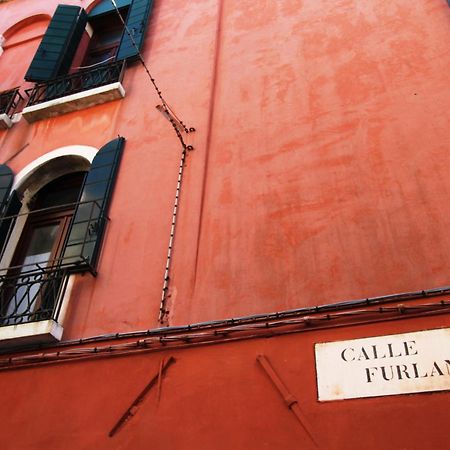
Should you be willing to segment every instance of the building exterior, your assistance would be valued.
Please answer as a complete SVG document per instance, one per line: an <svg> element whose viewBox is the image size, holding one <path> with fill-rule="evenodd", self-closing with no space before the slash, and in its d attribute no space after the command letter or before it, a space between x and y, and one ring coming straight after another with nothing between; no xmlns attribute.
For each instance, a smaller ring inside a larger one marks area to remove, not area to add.
<svg viewBox="0 0 450 450"><path fill-rule="evenodd" d="M450 384L450 193L449 72L450 8L446 1L314 0L241 1L233 0L9 0L0 2L0 247L0 387L2 394L0 417L3 449L337 449L448 449L448 408Z"/></svg>

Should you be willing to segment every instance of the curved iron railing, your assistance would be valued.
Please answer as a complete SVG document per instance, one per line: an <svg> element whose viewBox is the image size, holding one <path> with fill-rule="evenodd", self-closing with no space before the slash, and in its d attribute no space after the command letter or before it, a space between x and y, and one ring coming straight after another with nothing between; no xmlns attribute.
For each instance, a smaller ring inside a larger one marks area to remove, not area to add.
<svg viewBox="0 0 450 450"><path fill-rule="evenodd" d="M57 321L60 312L62 300L67 287L68 277L69 273L67 269L61 269L57 267L40 267L37 264L32 267L23 266L12 273L10 272L6 275L0 275L0 326L5 326L51 319Z"/></svg>
<svg viewBox="0 0 450 450"><path fill-rule="evenodd" d="M107 64L103 64L95 68L85 69L75 73L59 77L53 80L37 83L31 88L24 91L28 97L27 107L59 98L116 82L122 82L126 65L125 61L120 61Z"/></svg>
<svg viewBox="0 0 450 450"><path fill-rule="evenodd" d="M6 114L11 117L15 113L17 108L19 104L23 98L19 91L18 86L16 88L0 93L0 114Z"/></svg>
<svg viewBox="0 0 450 450"><path fill-rule="evenodd" d="M4 241L0 254L0 259L7 259L6 254L14 253L17 249L12 247L19 242L20 238L14 238L14 242L9 242L16 233L15 228L18 219L22 217L21 223L36 214L51 213L69 207L83 207L77 221L77 233L75 238L67 239L64 245L65 251L54 259L44 260L27 264L13 266L7 261L2 261L4 267L0 269L0 327L5 326L51 319L57 321L68 280L70 274L78 272L89 272L95 275L95 269L84 255L84 249L96 242L98 229L108 218L104 216L98 201L79 202L40 209L14 215L0 217L0 240Z"/></svg>

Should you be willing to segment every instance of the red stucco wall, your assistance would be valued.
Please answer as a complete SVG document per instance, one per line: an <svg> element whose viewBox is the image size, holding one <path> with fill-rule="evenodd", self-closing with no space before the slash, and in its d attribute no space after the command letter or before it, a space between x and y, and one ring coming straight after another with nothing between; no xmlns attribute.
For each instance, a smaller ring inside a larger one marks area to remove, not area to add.
<svg viewBox="0 0 450 450"><path fill-rule="evenodd" d="M449 219L447 198L448 122L448 52L450 11L444 1L430 0L416 4L403 0L388 3L345 1L219 2L156 1L143 53L168 101L183 120L198 130L187 139L196 149L189 155L181 201L171 285L171 324L178 324L345 300L448 284ZM85 276L77 285L67 337L156 325L180 153L180 147L167 120L153 107L159 102L141 66L135 65L128 70L124 83L126 99L29 125L23 121L0 135L3 162L28 142L28 148L9 162L16 172L42 154L65 145L84 144L98 147L119 133L128 139L112 206L111 219L97 280ZM40 4L18 0L1 5L0 32L31 13L52 13L57 1ZM16 52L25 72L37 42L26 44L27 59L18 46L7 50L0 59L1 71L8 73L8 56Z"/></svg>
<svg viewBox="0 0 450 450"><path fill-rule="evenodd" d="M287 407L267 376L256 362L257 355L264 354L298 403L312 436L322 450L399 450L429 450L448 447L448 393L427 393L318 403L313 347L316 342L404 332L431 327L438 327L450 321L438 317L406 322L393 322L382 325L304 333L268 339L260 339L212 346L70 363L0 373L0 387L2 391L2 448L11 450L44 448L71 449L145 449L150 447L157 450L225 449L316 449L301 424ZM157 386L150 390L132 416L113 437L107 437L110 431L151 379L158 373L160 361L171 356L177 360L167 371L162 381L159 396Z"/></svg>
<svg viewBox="0 0 450 450"><path fill-rule="evenodd" d="M196 148L188 154L180 202L168 301L169 325L179 325L450 285L450 230L449 82L450 9L445 0L390 0L287 0L246 2L234 0L156 0L142 54L168 102L187 125L198 130L184 138ZM318 403L313 343L450 326L446 315L331 329L302 334L123 357L52 365L0 372L2 448L153 449L308 449L311 443L258 366L255 357L265 353L297 399L322 449L435 449L447 446L447 392ZM163 279L181 148L169 122L154 107L160 103L142 67L138 63L129 67L124 78L125 99L30 124L22 120L7 131L0 131L0 163L7 162L16 173L47 152L72 144L99 147L119 134L127 140L112 201L97 277L77 274L64 324L64 340L157 327ZM8 29L32 15L52 14L59 0L13 0L0 5L0 33L7 36L5 51L0 57L0 91L14 87L23 76L40 41L34 39L21 44ZM161 358L173 355L178 360L165 376L159 404L153 389L130 422L113 438L107 438L110 429L157 370ZM88 8L90 1L65 0ZM43 32L40 20L34 32Z"/></svg>

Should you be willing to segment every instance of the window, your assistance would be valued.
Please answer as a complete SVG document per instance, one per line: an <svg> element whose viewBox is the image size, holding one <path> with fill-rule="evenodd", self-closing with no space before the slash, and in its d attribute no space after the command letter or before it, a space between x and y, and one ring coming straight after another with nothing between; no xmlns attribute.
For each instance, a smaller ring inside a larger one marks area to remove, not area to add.
<svg viewBox="0 0 450 450"><path fill-rule="evenodd" d="M33 173L22 192L12 191L7 202L13 174L7 166L0 166L0 200L3 209L0 219L0 240L1 256L0 283L0 327L50 320L59 323L59 314L69 276L73 273L87 271L95 275L112 192L124 143L124 138L118 138L103 146L96 154L88 171L84 172L83 164L61 157L51 160L40 169ZM42 178L50 180L35 192L29 190L38 182L42 183ZM54 173L61 174L55 177Z"/></svg>
<svg viewBox="0 0 450 450"><path fill-rule="evenodd" d="M120 43L124 29L122 22L115 11L109 11L105 13L91 16L88 22L92 29L92 33L87 50L84 55L83 61L80 68L89 68L100 64L109 62L115 59ZM121 16L126 19L130 8L126 7L120 9Z"/></svg>
<svg viewBox="0 0 450 450"><path fill-rule="evenodd" d="M143 44L147 25L154 0L127 0L117 1L122 16L137 47L132 42L110 1L106 0L96 6L89 14L81 7L70 5L59 5L38 48L25 77L26 80L36 82L35 87L26 91L29 98L22 115L29 122L70 112L123 97L125 92L121 84L124 72L125 62L136 59Z"/></svg>
<svg viewBox="0 0 450 450"><path fill-rule="evenodd" d="M85 172L76 172L58 178L44 186L30 201L29 212L25 226L14 254L11 265L5 276L4 284L2 288L1 309L5 318L4 324L14 324L51 318L61 281L59 273L52 277L52 269L58 266L61 260L62 253L85 175Z"/></svg>

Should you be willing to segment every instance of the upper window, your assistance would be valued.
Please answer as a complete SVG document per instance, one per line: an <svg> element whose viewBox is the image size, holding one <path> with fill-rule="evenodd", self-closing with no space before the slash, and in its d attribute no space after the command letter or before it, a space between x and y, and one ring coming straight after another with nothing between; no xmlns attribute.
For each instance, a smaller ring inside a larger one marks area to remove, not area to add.
<svg viewBox="0 0 450 450"><path fill-rule="evenodd" d="M40 44L25 76L25 80L37 82L33 88L26 90L29 99L22 115L29 122L62 114L124 97L125 92L121 84L126 62L137 58L142 47L153 0L129 0L117 1L120 15L126 24L126 29L110 0L98 4L89 14L81 7L70 5L59 5Z"/></svg>
<svg viewBox="0 0 450 450"><path fill-rule="evenodd" d="M152 6L154 0L130 0L118 2L119 10L129 32L127 33L112 3L108 0L97 5L88 15L84 9L77 6L63 5L58 6L40 45L24 78L29 81L48 81L68 73L75 58L83 57L84 63L93 61L100 62L110 59L119 61L136 57L143 44L144 37L148 20Z"/></svg>
<svg viewBox="0 0 450 450"><path fill-rule="evenodd" d="M123 32L124 27L115 10L107 13L95 16L89 19L89 24L92 29L92 36L89 43L88 48L84 56L81 68L89 68L99 64L107 63L115 59ZM126 19L128 12L128 7L120 9L121 16Z"/></svg>

